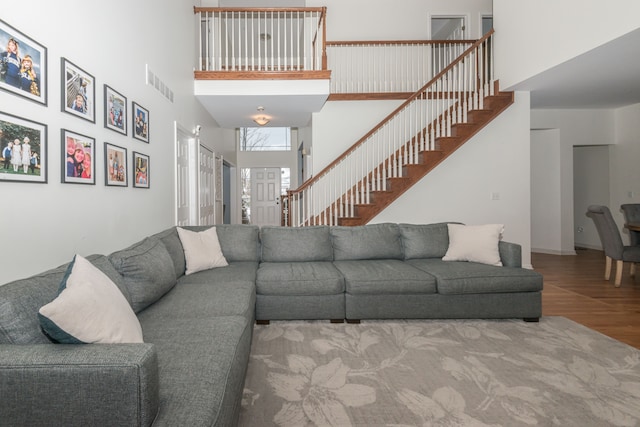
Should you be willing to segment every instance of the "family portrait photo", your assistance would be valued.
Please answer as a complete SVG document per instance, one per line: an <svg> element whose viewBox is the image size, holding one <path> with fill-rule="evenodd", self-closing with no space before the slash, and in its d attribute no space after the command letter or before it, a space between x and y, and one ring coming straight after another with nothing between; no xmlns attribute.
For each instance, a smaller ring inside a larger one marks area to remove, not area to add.
<svg viewBox="0 0 640 427"><path fill-rule="evenodd" d="M141 140L141 141L149 143L149 111L141 106L135 102L132 103L133 134L134 138Z"/></svg>
<svg viewBox="0 0 640 427"><path fill-rule="evenodd" d="M0 181L34 182L47 183L47 126L43 124L24 119L0 111Z"/></svg>
<svg viewBox="0 0 640 427"><path fill-rule="evenodd" d="M64 129L62 129L62 183L95 184L95 139L87 136Z"/></svg>
<svg viewBox="0 0 640 427"><path fill-rule="evenodd" d="M95 80L93 76L75 65L63 57L61 61L62 68L61 72L62 80L62 111L66 112L81 118L95 123Z"/></svg>
<svg viewBox="0 0 640 427"><path fill-rule="evenodd" d="M15 94L46 105L47 101L47 49L43 46L0 19L0 88Z"/></svg>
<svg viewBox="0 0 640 427"><path fill-rule="evenodd" d="M127 109L127 98L122 95L107 85L105 83L104 88L104 97L105 127L125 135L127 135L127 120L128 116Z"/></svg>
<svg viewBox="0 0 640 427"><path fill-rule="evenodd" d="M137 152L133 152L134 176L134 187L141 188L149 188L149 156Z"/></svg>
<svg viewBox="0 0 640 427"><path fill-rule="evenodd" d="M108 143L104 143L105 159L105 168L106 172L105 177L105 185L110 186L121 186L125 187L128 185L127 174L127 149Z"/></svg>

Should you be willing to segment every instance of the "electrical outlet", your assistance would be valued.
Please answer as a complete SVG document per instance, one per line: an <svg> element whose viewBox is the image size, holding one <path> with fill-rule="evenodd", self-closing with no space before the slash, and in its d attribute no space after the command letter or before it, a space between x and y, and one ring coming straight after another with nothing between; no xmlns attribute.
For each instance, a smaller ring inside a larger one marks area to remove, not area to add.
<svg viewBox="0 0 640 427"><path fill-rule="evenodd" d="M500 200L500 193L498 192L491 192L490 196L490 200Z"/></svg>

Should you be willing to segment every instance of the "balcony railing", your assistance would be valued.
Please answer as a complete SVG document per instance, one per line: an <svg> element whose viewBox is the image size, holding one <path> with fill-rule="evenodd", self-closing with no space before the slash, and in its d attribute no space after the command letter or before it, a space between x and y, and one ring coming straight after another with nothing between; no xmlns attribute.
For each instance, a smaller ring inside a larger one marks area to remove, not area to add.
<svg viewBox="0 0 640 427"><path fill-rule="evenodd" d="M328 67L331 71L331 94L363 94L414 93L441 71L473 44L475 40L440 41L430 40L406 40L402 41L327 41Z"/></svg>
<svg viewBox="0 0 640 427"><path fill-rule="evenodd" d="M200 23L200 38L198 71L229 72L262 72L313 71L326 70L325 33L325 18L326 8L194 8Z"/></svg>

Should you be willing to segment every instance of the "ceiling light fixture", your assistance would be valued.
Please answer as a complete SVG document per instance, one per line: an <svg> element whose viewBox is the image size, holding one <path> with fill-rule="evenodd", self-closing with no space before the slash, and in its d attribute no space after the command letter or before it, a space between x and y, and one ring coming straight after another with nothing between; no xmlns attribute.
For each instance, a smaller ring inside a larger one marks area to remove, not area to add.
<svg viewBox="0 0 640 427"><path fill-rule="evenodd" d="M264 126L270 122L270 118L264 115L254 117L253 121L259 125L260 126ZM260 106L256 109L261 113L264 111L264 107Z"/></svg>

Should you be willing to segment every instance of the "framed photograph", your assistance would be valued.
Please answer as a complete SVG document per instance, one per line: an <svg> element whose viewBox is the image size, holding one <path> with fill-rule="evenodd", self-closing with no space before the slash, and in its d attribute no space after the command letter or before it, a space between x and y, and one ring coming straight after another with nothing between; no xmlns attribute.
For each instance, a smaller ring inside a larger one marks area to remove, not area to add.
<svg viewBox="0 0 640 427"><path fill-rule="evenodd" d="M62 151L61 155L62 165L62 183L67 183L88 184L95 185L95 159L96 155L95 144L95 139L66 129L61 129L61 143Z"/></svg>
<svg viewBox="0 0 640 427"><path fill-rule="evenodd" d="M127 120L128 116L127 107L127 98L105 84L104 87L104 119L105 127L127 136Z"/></svg>
<svg viewBox="0 0 640 427"><path fill-rule="evenodd" d="M105 185L110 186L118 186L125 187L128 185L127 174L127 149L105 142L104 146L105 160Z"/></svg>
<svg viewBox="0 0 640 427"><path fill-rule="evenodd" d="M135 138L144 142L149 143L149 111L135 102L132 102L132 122L133 130L132 130L134 138Z"/></svg>
<svg viewBox="0 0 640 427"><path fill-rule="evenodd" d="M47 105L47 79L48 75L47 60L47 48L6 23L0 19L0 88L7 91L42 104Z"/></svg>
<svg viewBox="0 0 640 427"><path fill-rule="evenodd" d="M65 58L61 58L62 93L61 97L62 103L62 111L66 112L81 118L95 123L95 81L94 77L69 61Z"/></svg>
<svg viewBox="0 0 640 427"><path fill-rule="evenodd" d="M35 122L5 113L0 112L0 166L0 181L28 182L47 183L47 125Z"/></svg>
<svg viewBox="0 0 640 427"><path fill-rule="evenodd" d="M134 177L133 186L137 188L149 188L149 156L137 152L133 152L133 171Z"/></svg>

